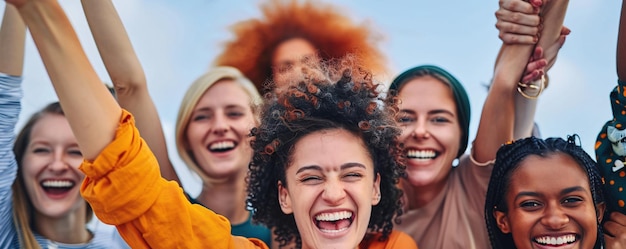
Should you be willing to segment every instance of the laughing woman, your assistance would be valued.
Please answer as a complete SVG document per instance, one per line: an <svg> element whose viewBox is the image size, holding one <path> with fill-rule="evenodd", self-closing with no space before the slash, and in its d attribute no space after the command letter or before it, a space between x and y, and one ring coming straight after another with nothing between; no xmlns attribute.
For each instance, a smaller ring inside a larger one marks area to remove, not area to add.
<svg viewBox="0 0 626 249"><path fill-rule="evenodd" d="M407 177L400 182L406 199L405 213L399 219L398 229L411 235L422 248L489 248L489 242L483 216L485 196L496 152L500 145L514 138L514 129L532 130L514 126L519 118L515 112L520 109L515 100L521 93L530 96L530 89L518 87L519 80L525 78L542 78L535 71L540 73L556 55L565 38L557 16L545 25L540 45L550 51L548 60L542 59L542 49L533 49L531 44L504 44L495 65L494 79L484 104L476 137L469 155L465 154L468 143L470 108L469 100L463 86L452 74L437 66L418 66L403 73L392 82L390 89L397 92L400 109L398 120L402 128L402 139L407 159ZM525 1L501 1L501 3L515 2L529 15L516 15L534 17L528 19L530 30L538 31L540 1L533 1L535 8ZM554 11L549 13L559 13L554 4ZM558 4L568 4L564 0ZM531 126L533 122L524 122Z"/></svg>
<svg viewBox="0 0 626 249"><path fill-rule="evenodd" d="M600 225L605 209L604 196L599 173L595 162L579 145L575 144L576 136L570 136L567 141L560 138L549 138L545 140L532 137L516 141L505 145L498 151L494 168L487 194L485 210L486 223L493 248L553 248L562 247L571 248L598 249L603 248L603 238Z"/></svg>

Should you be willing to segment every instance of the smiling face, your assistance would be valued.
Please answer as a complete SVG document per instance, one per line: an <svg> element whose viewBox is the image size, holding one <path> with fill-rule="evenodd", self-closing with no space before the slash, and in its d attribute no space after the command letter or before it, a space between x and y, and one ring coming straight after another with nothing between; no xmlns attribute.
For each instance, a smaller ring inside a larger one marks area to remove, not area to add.
<svg viewBox="0 0 626 249"><path fill-rule="evenodd" d="M372 159L361 139L348 131L341 129L334 129L314 132L301 138L294 146L291 161L286 170L286 184L279 183L279 195L282 211L287 214L293 213L302 240L303 248L356 248L363 238L367 229L373 205L379 204L380 196L380 177L374 174L374 167Z"/></svg>
<svg viewBox="0 0 626 249"><path fill-rule="evenodd" d="M22 159L22 178L28 195L37 214L52 218L61 218L85 206L85 201L80 197L79 188L84 176L78 168L82 162L83 158L74 135L66 118L62 115L46 114L32 127L28 144Z"/></svg>
<svg viewBox="0 0 626 249"><path fill-rule="evenodd" d="M403 85L398 95L400 102L400 110L397 120L402 129L400 139L404 144L405 152L407 157L406 168L409 182L415 187L434 186L443 185L452 167L452 162L456 157L460 146L461 130L458 120L456 104L453 97L451 88L444 83L430 76L423 76L411 80Z"/></svg>
<svg viewBox="0 0 626 249"><path fill-rule="evenodd" d="M186 145L193 155L197 164L208 177L215 179L221 179L245 172L252 155L249 134L250 130L255 124L255 120L251 106L250 97L242 87L232 80L221 80L209 88L198 101L191 115L186 131Z"/></svg>
<svg viewBox="0 0 626 249"><path fill-rule="evenodd" d="M597 238L597 227L600 219L596 215L595 206L590 189L588 178L583 170L573 158L563 153L553 153L543 157L533 155L526 157L512 174L510 178L510 183L505 195L505 200L508 212L495 211L494 213L498 226L503 233L511 233L515 244L518 249L529 248L577 248L586 249L593 248ZM599 212L602 213L603 206L599 206Z"/></svg>
<svg viewBox="0 0 626 249"><path fill-rule="evenodd" d="M275 50L272 57L272 69L273 79L276 85L276 90L279 91L288 85L288 79L294 79L293 75L301 73L302 66L311 60L318 60L315 47L308 41L302 38L291 38L280 43Z"/></svg>

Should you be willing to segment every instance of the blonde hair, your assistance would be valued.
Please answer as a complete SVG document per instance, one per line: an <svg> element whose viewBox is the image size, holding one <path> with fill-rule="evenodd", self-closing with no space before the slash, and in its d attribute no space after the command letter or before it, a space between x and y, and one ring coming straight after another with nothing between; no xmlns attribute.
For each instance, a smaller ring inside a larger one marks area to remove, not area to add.
<svg viewBox="0 0 626 249"><path fill-rule="evenodd" d="M176 145L179 155L188 167L199 175L205 183L210 179L199 166L193 158L192 153L186 146L186 135L187 127L190 121L191 115L198 102L205 92L209 89L216 83L223 80L232 80L242 87L250 98L250 106L256 121L258 122L258 110L262 103L262 99L254 84L237 69L233 67L221 66L210 70L196 79L188 89L181 103L177 117L176 124Z"/></svg>

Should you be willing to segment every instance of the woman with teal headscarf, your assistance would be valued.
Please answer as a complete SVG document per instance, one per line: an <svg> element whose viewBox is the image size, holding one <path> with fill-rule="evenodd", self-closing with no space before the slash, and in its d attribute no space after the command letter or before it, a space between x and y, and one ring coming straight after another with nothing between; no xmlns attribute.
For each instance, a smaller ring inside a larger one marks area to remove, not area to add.
<svg viewBox="0 0 626 249"><path fill-rule="evenodd" d="M516 110L529 107L516 105L516 95L524 98L536 98L539 92L533 90L541 90L544 71L549 68L565 38L568 29L562 29L562 19L555 17L551 23L545 22L538 48L533 50L536 33L529 32L530 40L517 39L517 44L507 44L509 36L500 36L505 42L496 61L493 81L482 111L478 132L469 155L465 153L469 141L470 105L468 95L459 80L443 68L433 65L425 65L412 68L399 75L390 86L391 96L398 99L400 108L397 120L403 129L400 138L403 143L407 175L400 184L404 192L405 213L399 217L398 229L412 236L420 248L490 248L484 217L485 196L496 152L501 144L514 139L514 128L526 131L533 130L528 127L515 127ZM529 26L529 31L539 32L539 8L541 1L530 3L519 0L501 2L501 9L497 13L499 25L508 20L503 13L521 12L520 24ZM509 10L510 3L515 3L520 9ZM519 39L529 37L517 34ZM541 48L547 48L545 57ZM532 127L533 122L524 122Z"/></svg>

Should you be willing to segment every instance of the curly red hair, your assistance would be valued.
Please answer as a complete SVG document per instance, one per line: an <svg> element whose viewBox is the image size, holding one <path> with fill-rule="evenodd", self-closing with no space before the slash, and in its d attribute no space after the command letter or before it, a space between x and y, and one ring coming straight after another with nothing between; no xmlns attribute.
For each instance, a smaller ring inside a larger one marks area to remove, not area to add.
<svg viewBox="0 0 626 249"><path fill-rule="evenodd" d="M357 55L363 65L373 72L382 73L386 71L385 59L378 47L378 43L382 40L382 36L375 34L367 24L357 25L337 10L336 6L309 1L287 0L288 1L271 0L260 6L264 17L242 21L232 26L232 30L235 36L234 40L226 43L224 51L216 58L214 64L218 66L232 66L237 68L252 81L261 93L267 92L266 82L272 79L272 56L277 46L282 42L291 38L302 38L308 40L316 49L321 59L326 60L344 57L349 54Z"/></svg>

